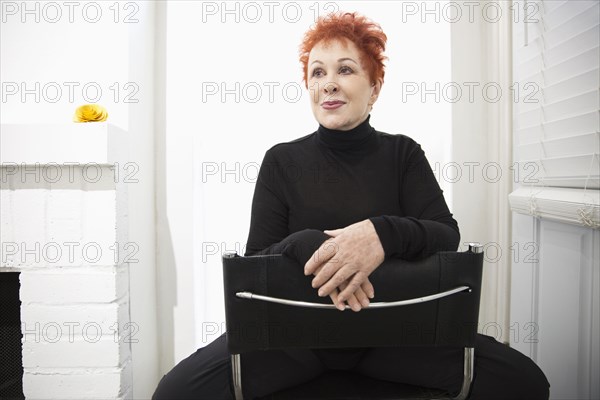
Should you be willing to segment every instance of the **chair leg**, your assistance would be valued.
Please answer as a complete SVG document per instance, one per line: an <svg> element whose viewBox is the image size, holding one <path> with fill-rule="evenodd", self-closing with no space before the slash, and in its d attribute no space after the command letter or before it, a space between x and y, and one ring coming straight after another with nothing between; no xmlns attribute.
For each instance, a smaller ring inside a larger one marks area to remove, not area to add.
<svg viewBox="0 0 600 400"><path fill-rule="evenodd" d="M233 381L235 398L237 400L243 400L242 388L241 373L241 359L240 354L232 354L231 356Z"/></svg>
<svg viewBox="0 0 600 400"><path fill-rule="evenodd" d="M454 400L463 400L467 398L469 394L472 381L473 381L474 369L474 348L465 347L464 350L464 368L463 366L464 376L463 383L460 391L457 396L452 399Z"/></svg>

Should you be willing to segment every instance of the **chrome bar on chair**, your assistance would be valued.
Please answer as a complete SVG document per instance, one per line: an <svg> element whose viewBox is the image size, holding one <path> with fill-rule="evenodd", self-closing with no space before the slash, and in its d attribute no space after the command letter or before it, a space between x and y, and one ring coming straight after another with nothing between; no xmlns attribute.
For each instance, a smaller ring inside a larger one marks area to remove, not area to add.
<svg viewBox="0 0 600 400"><path fill-rule="evenodd" d="M474 368L474 348L465 347L464 350L463 380L460 392L454 397L449 397L437 398L434 400L465 400L468 396L470 392L470 387L473 380Z"/></svg>
<svg viewBox="0 0 600 400"><path fill-rule="evenodd" d="M477 242L471 242L469 243L468 244L468 252L478 254L483 252L483 245Z"/></svg>
<svg viewBox="0 0 600 400"><path fill-rule="evenodd" d="M454 294L470 290L469 286L459 286L459 287L442 292L417 298L390 302L380 302L372 303L366 308L383 308L409 305L431 301L446 297ZM236 295L239 298L256 300L292 306L301 307L327 309L336 309L335 304L326 304L300 301L260 295L249 292L237 292ZM346 309L350 309L350 305L345 305Z"/></svg>
<svg viewBox="0 0 600 400"><path fill-rule="evenodd" d="M470 387L473 380L474 368L474 348L465 347L464 350L464 368L463 366L464 376L463 383L460 392L451 400L462 400L466 399L470 391Z"/></svg>
<svg viewBox="0 0 600 400"><path fill-rule="evenodd" d="M241 361L240 354L231 354L232 370L233 382L234 388L235 400L243 400L242 388L241 375Z"/></svg>

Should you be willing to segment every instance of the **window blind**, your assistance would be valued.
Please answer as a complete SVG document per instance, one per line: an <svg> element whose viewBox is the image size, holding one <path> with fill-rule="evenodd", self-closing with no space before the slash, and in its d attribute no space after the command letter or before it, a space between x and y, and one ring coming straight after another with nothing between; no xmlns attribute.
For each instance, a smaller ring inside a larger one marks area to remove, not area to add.
<svg viewBox="0 0 600 400"><path fill-rule="evenodd" d="M519 170L517 183L524 185L596 189L600 187L600 1L547 1L522 1L514 3L513 7L520 7L513 24L513 74L515 81L513 88L514 101L513 118L515 152L514 157Z"/></svg>

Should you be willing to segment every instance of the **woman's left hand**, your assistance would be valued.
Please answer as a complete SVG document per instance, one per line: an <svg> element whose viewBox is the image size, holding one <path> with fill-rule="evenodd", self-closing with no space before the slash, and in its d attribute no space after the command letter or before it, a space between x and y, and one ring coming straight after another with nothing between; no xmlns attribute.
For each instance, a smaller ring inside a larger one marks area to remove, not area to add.
<svg viewBox="0 0 600 400"><path fill-rule="evenodd" d="M327 296L347 281L347 286L338 294L338 301L345 301L366 281L368 277L384 260L384 251L378 236L371 221L367 219L342 229L328 230L323 232L333 237L323 243L306 263L304 271L305 275L309 275L318 270L312 282L313 288L319 288L318 294L323 297Z"/></svg>

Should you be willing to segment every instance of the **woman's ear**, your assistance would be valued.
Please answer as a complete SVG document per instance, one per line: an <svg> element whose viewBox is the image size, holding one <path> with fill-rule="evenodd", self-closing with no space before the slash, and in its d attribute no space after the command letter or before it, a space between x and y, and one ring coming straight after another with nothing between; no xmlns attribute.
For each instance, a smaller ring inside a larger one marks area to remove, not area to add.
<svg viewBox="0 0 600 400"><path fill-rule="evenodd" d="M378 78L371 86L371 97L369 103L372 106L377 100L381 90L383 82L382 79Z"/></svg>

